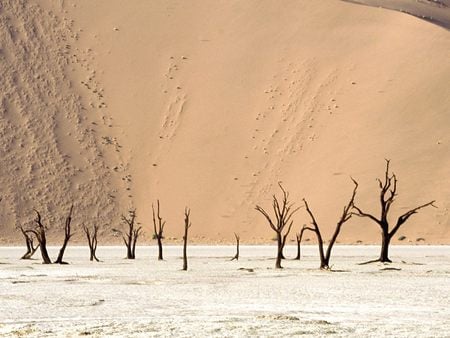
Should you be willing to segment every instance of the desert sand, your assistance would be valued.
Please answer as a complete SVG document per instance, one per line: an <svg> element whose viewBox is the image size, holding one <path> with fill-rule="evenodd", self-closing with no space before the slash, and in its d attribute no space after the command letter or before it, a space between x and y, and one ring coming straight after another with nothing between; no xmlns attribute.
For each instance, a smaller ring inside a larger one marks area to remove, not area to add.
<svg viewBox="0 0 450 338"><path fill-rule="evenodd" d="M60 238L64 218L72 202L75 206L74 226L101 224L100 243L119 243L112 230L122 228L119 216L134 207L144 228L143 243L151 240L151 204L160 198L162 216L167 220L166 239L176 241L182 236L184 206L191 207L193 242L231 242L236 231L245 243L268 243L275 235L254 208L257 203L268 208L280 180L298 206L305 196L328 237L353 188L350 175L361 184L356 199L361 208L378 213L377 177L384 176L384 158L391 159L392 168L399 178L399 196L393 207L393 216L433 199L438 209L428 208L413 216L397 235L407 237L402 243L416 243L422 237L425 243L450 243L450 33L442 23L449 19L448 1L422 1L408 7L410 15L400 12L407 1L357 1L376 6L381 5L398 11L335 0L309 1L206 1L98 1L6 0L0 4L0 159L0 240L4 243L23 243L16 226L32 224L34 207L42 213L53 244ZM364 219L354 218L341 230L340 243L378 243L378 227ZM303 209L294 217L294 232L310 220ZM73 241L84 241L81 230Z"/></svg>

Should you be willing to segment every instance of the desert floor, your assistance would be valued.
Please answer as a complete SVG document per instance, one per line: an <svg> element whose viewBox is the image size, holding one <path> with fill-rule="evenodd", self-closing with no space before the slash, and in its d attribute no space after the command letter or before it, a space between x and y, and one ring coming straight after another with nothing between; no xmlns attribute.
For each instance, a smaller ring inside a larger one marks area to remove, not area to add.
<svg viewBox="0 0 450 338"><path fill-rule="evenodd" d="M169 246L165 248L166 261L157 262L155 247L138 247L136 261L124 260L124 247L99 247L98 255L103 262L89 263L87 247L68 247L65 258L71 265L41 265L40 260L22 261L18 259L24 249L20 247L0 247L0 336L120 336L126 334L132 336L266 336L330 335L341 336L446 336L450 330L450 246L392 246L393 264L357 265L361 262L377 257L378 246L337 246L332 258L333 272L318 270L317 246L304 246L302 261L284 260L284 269L280 271L274 269L275 246L242 246L240 261L230 261L235 249L231 246L193 246L189 248L189 272L181 271L181 246ZM296 247L290 245L286 250L287 257L295 257ZM50 248L51 257L56 256L58 248Z"/></svg>

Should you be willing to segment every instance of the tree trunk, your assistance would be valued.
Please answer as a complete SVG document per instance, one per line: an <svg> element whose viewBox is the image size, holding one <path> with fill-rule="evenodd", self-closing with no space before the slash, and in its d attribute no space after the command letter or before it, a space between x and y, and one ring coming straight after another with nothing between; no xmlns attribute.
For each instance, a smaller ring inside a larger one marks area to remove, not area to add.
<svg viewBox="0 0 450 338"><path fill-rule="evenodd" d="M39 232L40 236L38 237L40 246L41 255L43 260L43 264L50 264L52 263L47 250L46 245L46 236L44 227L42 226L39 230Z"/></svg>
<svg viewBox="0 0 450 338"><path fill-rule="evenodd" d="M382 262L392 262L389 258L389 247L391 238L388 232L387 231L383 231L382 234L382 243L380 256L379 261Z"/></svg>
<svg viewBox="0 0 450 338"><path fill-rule="evenodd" d="M279 249L280 247L280 251L281 259L285 259L285 257L283 253L284 246L283 243L281 233L279 237L277 234L277 244Z"/></svg>
<svg viewBox="0 0 450 338"><path fill-rule="evenodd" d="M238 236L235 232L234 236L235 234L236 244L236 252L235 256L231 259L231 261L235 260L239 260L239 251L240 239L239 234Z"/></svg>
<svg viewBox="0 0 450 338"><path fill-rule="evenodd" d="M283 245L282 241L281 234L280 232L277 232L277 244L278 242L277 251L277 255L275 268L277 269L281 269L282 268L281 263L282 258L283 260Z"/></svg>
<svg viewBox="0 0 450 338"><path fill-rule="evenodd" d="M71 207L68 215L65 222L65 236L64 241L56 261L54 262L57 264L69 264L63 261L63 256L67 245L72 235L71 230L71 224L73 208L73 204Z"/></svg>
<svg viewBox="0 0 450 338"><path fill-rule="evenodd" d="M326 270L330 270L329 263L329 257L324 257L322 262L322 260L321 259L321 264L320 269Z"/></svg>
<svg viewBox="0 0 450 338"><path fill-rule="evenodd" d="M299 240L297 240L297 255L295 259L296 260L300 260L301 258L301 241Z"/></svg>
<svg viewBox="0 0 450 338"><path fill-rule="evenodd" d="M22 227L20 228L24 236L26 241L27 251L21 258L22 259L31 259L31 258L35 253L37 250L39 246L39 243L35 248L34 245L32 235L29 235L27 232L26 233Z"/></svg>
<svg viewBox="0 0 450 338"><path fill-rule="evenodd" d="M320 234L319 233L317 237L318 241L319 250L320 260L320 269L329 269L328 263L329 259L326 258L324 254L323 243L323 241Z"/></svg>
<svg viewBox="0 0 450 338"><path fill-rule="evenodd" d="M90 261L93 261L95 259L96 262L100 262L101 261L97 258L96 254L95 249L93 249L91 250Z"/></svg>
<svg viewBox="0 0 450 338"><path fill-rule="evenodd" d="M98 226L94 225L92 234L91 238L91 233L89 229L85 226L83 226L83 230L85 233L87 238L90 251L90 261L93 261L94 259L98 262L100 261L99 260L96 256L96 251L98 242L97 240L98 230Z"/></svg>
<svg viewBox="0 0 450 338"><path fill-rule="evenodd" d="M129 217L122 215L122 221L126 223L128 227L128 231L124 234L122 231L122 237L125 244L127 248L127 259L135 259L135 253L136 243L140 233L141 227L135 228L136 215L136 211L137 210L133 209L129 211Z"/></svg>
<svg viewBox="0 0 450 338"><path fill-rule="evenodd" d="M185 210L185 219L184 234L183 238L184 242L183 249L183 269L181 270L187 271L188 266L187 259L187 247L188 231L189 229L192 225L190 221L190 209L186 207Z"/></svg>
<svg viewBox="0 0 450 338"><path fill-rule="evenodd" d="M46 242L45 240L40 243L40 247L41 255L43 260L43 264L50 264L52 263L47 250L46 246Z"/></svg>
<svg viewBox="0 0 450 338"><path fill-rule="evenodd" d="M131 244L128 244L126 245L127 249L127 259L133 259L132 254L131 248Z"/></svg>
<svg viewBox="0 0 450 338"><path fill-rule="evenodd" d="M163 250L162 241L160 236L157 237L158 249L158 260L163 260Z"/></svg>
<svg viewBox="0 0 450 338"><path fill-rule="evenodd" d="M46 238L45 227L42 222L40 213L35 209L34 210L36 213L36 217L35 221L37 225L38 226L34 229L28 231L35 235L39 243L41 254L43 260L43 264L50 264L52 263L47 251L46 244Z"/></svg>
<svg viewBox="0 0 450 338"><path fill-rule="evenodd" d="M68 238L65 238L63 245L61 248L56 261L55 260L55 264L68 264L68 263L63 261L63 256L67 245L69 240Z"/></svg>
<svg viewBox="0 0 450 338"><path fill-rule="evenodd" d="M187 229L185 229L185 234L183 238L184 239L183 252L183 270L186 271L188 267L187 256Z"/></svg>

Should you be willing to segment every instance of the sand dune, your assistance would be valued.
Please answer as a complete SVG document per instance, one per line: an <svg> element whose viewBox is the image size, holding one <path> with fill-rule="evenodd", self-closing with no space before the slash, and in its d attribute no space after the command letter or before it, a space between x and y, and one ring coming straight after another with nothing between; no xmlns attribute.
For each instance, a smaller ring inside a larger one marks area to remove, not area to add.
<svg viewBox="0 0 450 338"><path fill-rule="evenodd" d="M277 182L281 180L297 204L306 196L324 229L330 231L352 189L350 174L361 183L356 201L363 207L376 212L378 196L375 178L383 175L384 158L390 158L399 179L399 195L394 214L435 198L439 208L421 211L399 234L413 242L422 237L429 243L447 243L450 239L450 138L450 58L450 33L445 29L403 13L332 0L316 1L251 1L137 1L125 4L120 1L4 1L0 12L1 104L1 175L0 230L3 241L21 240L14 227L31 221L33 206L43 211L54 239L62 226L64 213L73 201L76 207L75 224L96 222L104 226L102 237L114 242L110 228L121 228L119 215L134 206L146 231L146 240L150 239L151 203L159 197L167 226L167 238L181 238L184 205L191 206L194 241L232 241L232 232L239 232L245 242L268 242L274 235L254 209L256 203L269 207L271 195L277 191ZM345 225L341 242L378 242L376 226L358 218ZM295 217L296 230L309 220L303 209ZM433 7L433 11L443 13L449 8Z"/></svg>
<svg viewBox="0 0 450 338"><path fill-rule="evenodd" d="M419 1L399 0L343 0L348 2L367 5L377 7L395 10L412 15L448 29L450 29L450 0L423 0Z"/></svg>

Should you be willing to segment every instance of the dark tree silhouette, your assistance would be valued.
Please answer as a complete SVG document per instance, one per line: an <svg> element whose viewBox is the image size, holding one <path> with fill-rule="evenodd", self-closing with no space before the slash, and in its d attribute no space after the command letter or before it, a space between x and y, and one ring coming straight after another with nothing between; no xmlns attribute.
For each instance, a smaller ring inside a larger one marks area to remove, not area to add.
<svg viewBox="0 0 450 338"><path fill-rule="evenodd" d="M29 233L27 234L31 233L35 235L39 243L40 250L43 262L43 264L50 264L52 263L48 253L46 245L47 242L46 237L46 229L42 222L42 219L40 214L35 208L34 210L36 214L36 218L34 221L36 224L34 228L35 229L29 229L24 232Z"/></svg>
<svg viewBox="0 0 450 338"><path fill-rule="evenodd" d="M158 260L163 260L163 250L162 241L164 237L163 235L164 227L166 223L164 220L163 222L160 216L160 204L159 200L157 200L157 204L156 213L155 210L153 203L152 206L153 220L154 230L154 237L157 241L158 245Z"/></svg>
<svg viewBox="0 0 450 338"><path fill-rule="evenodd" d="M33 233L29 232L27 232L21 225L19 228L21 231L25 239L27 248L27 252L20 258L23 259L31 259L32 257L39 247L39 243L36 247L34 246Z"/></svg>
<svg viewBox="0 0 450 338"><path fill-rule="evenodd" d="M85 232L88 242L90 253L90 261L96 260L95 261L99 262L99 260L96 255L97 243L98 245L97 237L99 228L98 225L94 225L93 228L92 233L89 228L85 226L83 226L83 231Z"/></svg>
<svg viewBox="0 0 450 338"><path fill-rule="evenodd" d="M190 209L186 207L184 215L185 215L184 226L184 234L183 239L184 243L183 248L183 269L181 269L185 271L188 269L187 254L187 249L188 231L189 229L192 225L190 221Z"/></svg>
<svg viewBox="0 0 450 338"><path fill-rule="evenodd" d="M240 240L240 236L238 234L234 233L234 234L236 241L236 252L235 256L231 259L231 261L236 260L240 259L239 258L239 250Z"/></svg>
<svg viewBox="0 0 450 338"><path fill-rule="evenodd" d="M125 235L122 231L122 237L127 249L127 259L135 259L135 253L136 243L141 231L142 227L140 226L136 228L136 223L135 225L136 217L136 210L133 209L129 211L128 217L122 215L122 221L129 227Z"/></svg>
<svg viewBox="0 0 450 338"><path fill-rule="evenodd" d="M297 255L295 259L296 260L300 260L301 258L301 243L304 232L306 230L307 230L305 225L300 232L296 234L297 250Z"/></svg>
<svg viewBox="0 0 450 338"><path fill-rule="evenodd" d="M312 231L316 234L318 243L320 260L320 269L330 270L329 263L332 249L341 230L342 225L349 220L352 216L352 210L356 193L358 186L357 182L353 180L355 186L351 197L348 203L344 208L341 217L337 223L335 230L331 238L327 248L326 252L324 252L324 247L323 238L321 234L319 226L306 200L307 199L303 199L306 209L311 219L313 227L306 227L303 229Z"/></svg>
<svg viewBox="0 0 450 338"><path fill-rule="evenodd" d="M384 180L377 179L380 191L380 195L379 198L381 210L379 218L371 214L365 212L355 205L352 207L356 212L353 213L360 217L367 217L380 226L382 238L380 258L365 263L380 262L392 262L389 258L389 246L392 238L400 228L410 217L421 209L430 206L437 207L432 203L436 202L434 200L414 208L399 216L391 231L388 217L391 207L397 196L397 178L394 173L390 174L389 172L390 160L386 159L386 167Z"/></svg>
<svg viewBox="0 0 450 338"><path fill-rule="evenodd" d="M65 235L63 244L60 250L56 261L54 262L57 264L67 264L69 263L63 261L63 258L65 250L69 241L73 234L71 232L71 223L72 219L73 205L72 205L69 212L68 216L66 217L65 226Z"/></svg>
<svg viewBox="0 0 450 338"><path fill-rule="evenodd" d="M278 184L282 192L283 196L280 203L275 193L273 196L273 201L272 206L275 216L275 220L261 207L257 205L255 209L263 215L266 219L273 231L275 231L277 238L277 256L276 261L275 268L279 269L283 267L281 267L281 261L283 258L283 249L285 245L287 237L291 229L293 224L292 217L299 208L293 209L294 204L289 201L289 193L285 191L280 182Z"/></svg>

